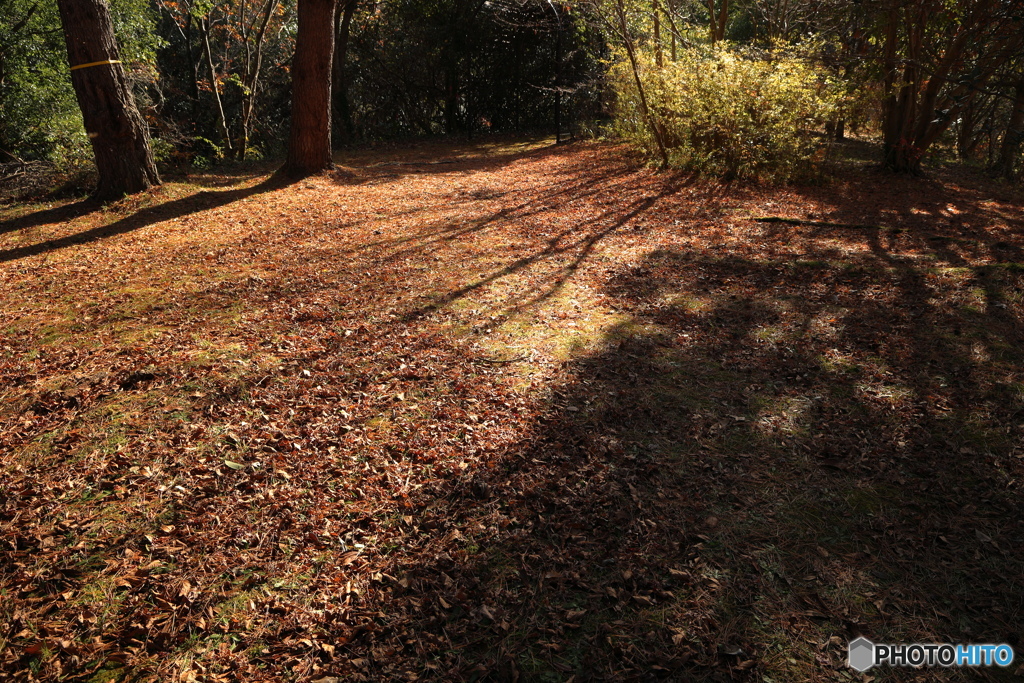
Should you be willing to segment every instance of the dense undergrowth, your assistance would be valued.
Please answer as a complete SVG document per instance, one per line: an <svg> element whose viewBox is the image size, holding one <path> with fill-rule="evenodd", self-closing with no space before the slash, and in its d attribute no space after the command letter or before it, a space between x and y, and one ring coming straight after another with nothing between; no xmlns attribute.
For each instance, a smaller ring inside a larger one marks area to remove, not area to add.
<svg viewBox="0 0 1024 683"><path fill-rule="evenodd" d="M655 133L658 129L669 154L670 164L681 169L722 178L782 182L813 179L820 173L833 141L823 133L826 125L852 113L843 84L805 56L795 51L744 50L722 45L680 49L677 58L657 64L653 53L639 52L638 69L650 112L645 116L629 60L621 57L609 74L618 96L614 131L655 159L659 152Z"/></svg>

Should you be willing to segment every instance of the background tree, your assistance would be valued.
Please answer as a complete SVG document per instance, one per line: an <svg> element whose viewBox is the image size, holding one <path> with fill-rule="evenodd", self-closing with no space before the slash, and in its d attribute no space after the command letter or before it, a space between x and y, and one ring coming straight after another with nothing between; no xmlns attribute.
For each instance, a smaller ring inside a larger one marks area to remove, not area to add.
<svg viewBox="0 0 1024 683"><path fill-rule="evenodd" d="M110 199L147 189L160 181L150 148L147 128L136 107L120 58L109 8L103 0L57 0L72 73L72 81L81 110L86 131L92 146L99 178L95 192L97 198Z"/></svg>
<svg viewBox="0 0 1024 683"><path fill-rule="evenodd" d="M599 4L596 11L604 20L610 32L616 34L628 60L642 116L656 145L662 168L669 166L668 151L661 121L652 109L646 90L645 81L641 74L640 58L638 56L638 47L632 34L624 0L616 0L610 9L611 16L604 16ZM655 58L655 65L661 66L661 59ZM658 40L655 32L654 42L657 51Z"/></svg>
<svg viewBox="0 0 1024 683"><path fill-rule="evenodd" d="M209 71L211 88L216 106L223 144L229 155L232 153L232 144L225 111L220 93L220 82L212 53L210 38L210 32L212 25L212 16L199 17L198 26Z"/></svg>
<svg viewBox="0 0 1024 683"><path fill-rule="evenodd" d="M1017 54L1024 39L1024 25L1014 3L981 0L952 4L937 0L906 0L901 3L891 3L882 21L884 109L883 122L884 165L894 171L920 174L923 155L985 88L998 69Z"/></svg>
<svg viewBox="0 0 1024 683"><path fill-rule="evenodd" d="M0 145L0 161L12 158L58 162L63 165L76 163L78 159L91 160L91 149L82 124L82 117L74 92L68 67L68 55L57 4L38 0L0 0ZM137 98L142 92L142 88L155 80L155 48L159 40L147 0L112 0L109 4L122 60L126 63L126 75Z"/></svg>
<svg viewBox="0 0 1024 683"><path fill-rule="evenodd" d="M335 126L334 139L336 143L343 141L348 143L352 140L354 132L348 92L348 75L346 71L347 66L348 48L352 22L359 0L337 0L334 22L336 38L332 71L332 113Z"/></svg>
<svg viewBox="0 0 1024 683"><path fill-rule="evenodd" d="M161 11L161 32L167 37L160 61L163 88L174 97L162 98L161 119L164 134L184 150L191 146L198 156L236 158L258 156L268 147L273 151L284 146L275 142L284 134L279 122L286 114L286 102L289 83L284 65L291 59L294 48L294 12L289 0L224 0L213 2L158 0ZM209 82L202 74L214 74ZM269 103L264 99L269 93L272 99Z"/></svg>
<svg viewBox="0 0 1024 683"><path fill-rule="evenodd" d="M725 39L727 24L729 16L729 0L711 0L707 0L707 6L710 23L710 40L712 44Z"/></svg>
<svg viewBox="0 0 1024 683"><path fill-rule="evenodd" d="M330 85L332 137L337 144L415 136L537 131L563 136L566 131L596 130L608 119L624 85L607 67L635 61L641 84L630 74L630 90L647 87L642 80L682 60L705 60L713 49L743 60L793 59L816 69L822 87L841 94L839 105L821 133L842 139L849 122L870 126L884 136L884 164L895 170L920 174L925 156L935 145L956 151L963 160L1012 178L1021 160L1016 86L1024 31L1020 2L1004 0L859 0L622 0L626 31L617 17L617 0L592 0L574 5L548 0L337 0L330 21L335 46ZM125 65L121 72L154 137L158 161L203 166L226 159L279 158L298 150L289 130L293 93L302 102L314 94L292 85L293 74L300 81L309 57L295 51L299 27L296 0L108 0ZM0 0L0 160L88 158L88 152L56 23L57 9L42 0ZM656 138L672 138L674 114L654 89L650 93L655 116L638 118L655 156L664 163ZM770 109L753 90L749 121ZM707 111L728 110L727 89L721 89ZM318 141L315 167L330 163ZM679 140L665 139L669 154ZM789 132L807 140L804 130Z"/></svg>
<svg viewBox="0 0 1024 683"><path fill-rule="evenodd" d="M59 26L60 21L56 6L33 0L0 0L0 113L0 159L45 158L51 146L62 142L67 146L81 126L67 72L66 54Z"/></svg>
<svg viewBox="0 0 1024 683"><path fill-rule="evenodd" d="M395 0L375 5L361 4L353 19L345 71L355 138L365 138L509 131L542 130L554 133L556 102L561 99L563 128L572 128L579 121L598 114L603 70L598 60L607 53L605 34L582 13L546 0Z"/></svg>
<svg viewBox="0 0 1024 683"><path fill-rule="evenodd" d="M1007 98L1009 104L1006 124L997 159L993 166L993 171L1008 181L1016 181L1021 158L1021 149L1024 144L1024 71L1018 70L1016 77L1010 86L1012 95Z"/></svg>

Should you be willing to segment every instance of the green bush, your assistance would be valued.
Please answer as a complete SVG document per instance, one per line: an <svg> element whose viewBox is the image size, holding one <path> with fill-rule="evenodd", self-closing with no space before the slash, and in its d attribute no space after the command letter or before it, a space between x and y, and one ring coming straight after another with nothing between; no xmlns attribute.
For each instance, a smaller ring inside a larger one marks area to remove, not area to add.
<svg viewBox="0 0 1024 683"><path fill-rule="evenodd" d="M672 166L710 175L782 182L815 176L827 152L828 141L818 132L824 124L839 115L840 89L809 62L791 54L741 52L734 48L717 46L682 50L675 61L667 60L662 68L656 66L652 55L641 52L638 56L642 82L654 122L661 130ZM643 115L629 61L620 58L610 70L617 97L615 130L649 155L658 154L655 136Z"/></svg>

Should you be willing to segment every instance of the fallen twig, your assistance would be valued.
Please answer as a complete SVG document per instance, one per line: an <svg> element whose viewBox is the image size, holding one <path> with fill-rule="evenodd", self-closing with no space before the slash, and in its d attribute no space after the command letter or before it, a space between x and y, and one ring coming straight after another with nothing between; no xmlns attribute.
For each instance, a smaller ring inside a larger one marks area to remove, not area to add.
<svg viewBox="0 0 1024 683"><path fill-rule="evenodd" d="M454 164L466 160L460 159L448 159L446 160L422 161L414 161L404 162L400 161L382 162L366 167L369 168L384 166L412 166L433 165Z"/></svg>
<svg viewBox="0 0 1024 683"><path fill-rule="evenodd" d="M861 224L839 223L812 220L808 219L790 218L776 216L769 216L765 217L752 217L749 219L756 222L769 223L783 223L797 225L810 225L820 227L845 228L848 229L873 229L877 230L894 229L888 226L869 224Z"/></svg>
<svg viewBox="0 0 1024 683"><path fill-rule="evenodd" d="M494 364L508 364L515 363L530 359L533 354L531 353L525 353L510 359L501 359L479 358L473 360L485 363Z"/></svg>

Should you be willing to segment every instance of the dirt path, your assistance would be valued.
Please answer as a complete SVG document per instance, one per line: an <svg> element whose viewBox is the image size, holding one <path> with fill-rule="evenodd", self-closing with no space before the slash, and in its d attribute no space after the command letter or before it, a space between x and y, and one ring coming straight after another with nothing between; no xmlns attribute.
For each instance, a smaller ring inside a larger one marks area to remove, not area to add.
<svg viewBox="0 0 1024 683"><path fill-rule="evenodd" d="M528 143L474 146L439 145L350 155L332 174L282 188L261 175L204 176L102 209L85 205L7 207L0 215L0 670L30 680L575 680L847 680L846 639L862 634L879 642L1007 642L1020 646L1024 584L1019 557L1024 420L1022 202L970 175L919 181L858 169L823 187L771 189L728 186L635 168L621 148L595 144L557 147ZM813 221L803 225L751 221L765 215ZM956 680L957 672L928 671L928 678Z"/></svg>

